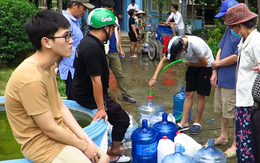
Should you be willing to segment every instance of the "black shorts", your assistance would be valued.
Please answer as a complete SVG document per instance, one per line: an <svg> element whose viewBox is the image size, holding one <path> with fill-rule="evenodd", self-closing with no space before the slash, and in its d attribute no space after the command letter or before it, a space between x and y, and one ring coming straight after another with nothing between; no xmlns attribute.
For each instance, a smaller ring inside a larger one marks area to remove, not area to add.
<svg viewBox="0 0 260 163"><path fill-rule="evenodd" d="M212 73L212 68L210 67L188 67L188 68L186 72L186 92L190 92L197 91L197 94L204 96L209 96L211 91L211 85L210 80Z"/></svg>
<svg viewBox="0 0 260 163"><path fill-rule="evenodd" d="M131 42L137 42L137 39L133 31L129 31L128 34L129 37ZM137 34L139 34L139 30L137 28L136 30Z"/></svg>

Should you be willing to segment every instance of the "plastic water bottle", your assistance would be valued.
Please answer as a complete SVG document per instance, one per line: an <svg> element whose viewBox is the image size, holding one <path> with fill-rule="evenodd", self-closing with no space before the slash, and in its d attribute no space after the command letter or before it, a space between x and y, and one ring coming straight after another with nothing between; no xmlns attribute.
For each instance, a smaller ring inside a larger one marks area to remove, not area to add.
<svg viewBox="0 0 260 163"><path fill-rule="evenodd" d="M138 124L134 119L132 115L129 115L130 123L130 124L125 134L123 145L124 147L128 148L132 148L132 143L131 136L135 129L136 130L138 128Z"/></svg>
<svg viewBox="0 0 260 163"><path fill-rule="evenodd" d="M159 141L157 149L157 163L161 163L162 159L167 155L176 153L175 152L175 143L169 139L168 140L167 136L163 136L163 138L159 140Z"/></svg>
<svg viewBox="0 0 260 163"><path fill-rule="evenodd" d="M158 134L158 140L162 139L164 137L162 136L167 136L170 140L174 141L174 137L176 136L176 133L178 130L176 126L173 122L169 122L167 119L167 113L163 113L162 116L162 121L160 122L155 123L153 127L154 127L154 128Z"/></svg>
<svg viewBox="0 0 260 163"><path fill-rule="evenodd" d="M157 163L157 151L158 139L158 135L154 128L150 127L148 127L148 124L146 119L142 120L142 127L138 128L133 132L131 137L132 141L132 152L131 152L133 159L132 163Z"/></svg>
<svg viewBox="0 0 260 163"><path fill-rule="evenodd" d="M178 131L176 137L174 138L174 142L177 143L183 144L181 145L184 146L185 150L186 151L182 154L185 154L193 158L195 154L198 150L202 148L202 145L198 143L191 137L185 134Z"/></svg>
<svg viewBox="0 0 260 163"><path fill-rule="evenodd" d="M160 112L164 112L164 105L159 105L159 110Z"/></svg>
<svg viewBox="0 0 260 163"><path fill-rule="evenodd" d="M156 113L155 113L150 116L150 126L153 127L155 123L162 121L162 114L165 112L160 111ZM175 119L171 113L168 113L167 120L170 122L176 123L175 120Z"/></svg>
<svg viewBox="0 0 260 163"><path fill-rule="evenodd" d="M112 129L113 127L109 122L107 128L107 133L108 145L111 145L112 143Z"/></svg>
<svg viewBox="0 0 260 163"><path fill-rule="evenodd" d="M218 163L226 163L227 160L225 154L220 150L215 148L214 145L214 138L209 138L208 141L208 146L206 148L202 148L199 150L197 152L194 156L194 159L195 163L213 163L211 162Z"/></svg>
<svg viewBox="0 0 260 163"><path fill-rule="evenodd" d="M173 115L178 123L179 122L180 122L182 118L180 118L180 117L183 112L183 106L185 98L185 87L183 86L181 86L181 90L180 92L175 94L173 97ZM190 110L189 120L190 122L191 116L191 112Z"/></svg>
<svg viewBox="0 0 260 163"><path fill-rule="evenodd" d="M148 126L150 122L149 121L151 115L155 113L160 111L160 105L157 104L153 102L153 97L154 96L150 95L148 97L148 102L141 105L139 109L140 115L140 121L141 123L143 119L146 119L148 123Z"/></svg>
<svg viewBox="0 0 260 163"><path fill-rule="evenodd" d="M174 154L170 154L164 157L164 160L163 158L162 163L194 163L194 162L191 157L187 156L189 155L182 154L185 150L185 149L181 144L177 143L175 145L175 152Z"/></svg>

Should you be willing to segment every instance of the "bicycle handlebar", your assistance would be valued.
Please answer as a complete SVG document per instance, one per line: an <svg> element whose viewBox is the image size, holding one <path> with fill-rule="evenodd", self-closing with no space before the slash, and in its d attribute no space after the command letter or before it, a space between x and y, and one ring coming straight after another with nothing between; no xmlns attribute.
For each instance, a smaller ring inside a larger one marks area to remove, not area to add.
<svg viewBox="0 0 260 163"><path fill-rule="evenodd" d="M155 32L156 30L156 29L154 25L152 24L146 24L146 28L147 26L150 30L148 31ZM152 26L153 28L155 30L152 30Z"/></svg>

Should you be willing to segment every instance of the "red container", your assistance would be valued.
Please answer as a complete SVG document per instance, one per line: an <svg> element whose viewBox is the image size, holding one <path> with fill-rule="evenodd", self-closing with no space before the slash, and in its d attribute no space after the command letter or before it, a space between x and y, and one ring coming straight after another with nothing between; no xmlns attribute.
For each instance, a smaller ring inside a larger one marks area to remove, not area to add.
<svg viewBox="0 0 260 163"><path fill-rule="evenodd" d="M164 38L163 36L163 45L164 45L163 49L163 53L166 53L167 48L167 44L169 40L169 39L173 38L169 36L165 36Z"/></svg>

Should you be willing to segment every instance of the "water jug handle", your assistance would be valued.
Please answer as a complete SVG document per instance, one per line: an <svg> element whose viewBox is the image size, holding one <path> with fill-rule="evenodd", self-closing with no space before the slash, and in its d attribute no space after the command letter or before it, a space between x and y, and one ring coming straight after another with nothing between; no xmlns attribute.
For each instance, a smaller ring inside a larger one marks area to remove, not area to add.
<svg viewBox="0 0 260 163"><path fill-rule="evenodd" d="M173 123L176 124L176 121L174 117L171 113L167 114L173 119Z"/></svg>

